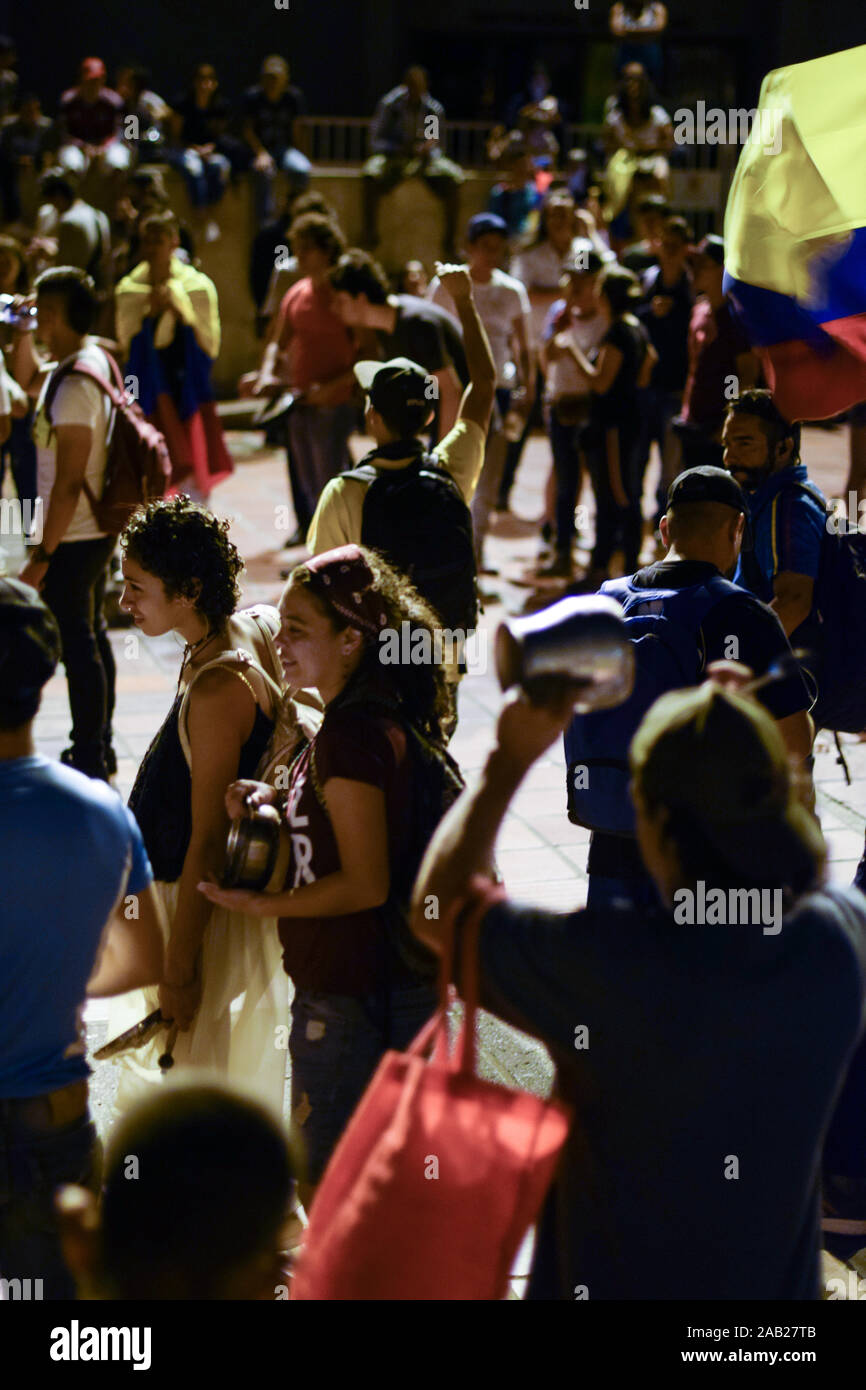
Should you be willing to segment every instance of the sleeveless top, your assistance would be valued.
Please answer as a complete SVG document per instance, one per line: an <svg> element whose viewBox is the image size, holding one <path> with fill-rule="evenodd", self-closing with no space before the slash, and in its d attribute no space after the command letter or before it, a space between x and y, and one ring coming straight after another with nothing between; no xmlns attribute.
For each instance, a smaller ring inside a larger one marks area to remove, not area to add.
<svg viewBox="0 0 866 1390"><path fill-rule="evenodd" d="M191 835L191 774L180 742L178 719L184 692L179 692L164 722L152 741L139 768L128 804L138 823L156 881L172 883L180 878ZM257 703L253 728L241 750L236 778L252 778L270 739L274 724Z"/></svg>

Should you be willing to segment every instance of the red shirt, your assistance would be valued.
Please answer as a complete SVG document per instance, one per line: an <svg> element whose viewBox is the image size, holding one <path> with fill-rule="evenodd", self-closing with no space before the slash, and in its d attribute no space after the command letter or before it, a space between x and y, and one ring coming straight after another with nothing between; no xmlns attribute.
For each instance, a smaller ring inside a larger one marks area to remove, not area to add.
<svg viewBox="0 0 866 1390"><path fill-rule="evenodd" d="M354 345L347 328L331 307L332 293L330 285L315 286L311 278L304 278L290 288L283 299L281 313L280 350L288 349L291 385L304 390L314 383L322 384L351 370L355 357ZM333 403L340 404L352 398L351 380Z"/></svg>
<svg viewBox="0 0 866 1390"><path fill-rule="evenodd" d="M682 418L711 431L721 427L730 395L725 395L726 386L730 386L729 377L737 375L736 358L750 349L749 341L726 300L715 312L706 297L700 297L693 307L689 329L689 371L683 399Z"/></svg>
<svg viewBox="0 0 866 1390"><path fill-rule="evenodd" d="M125 108L122 98L110 88L103 88L94 103L85 102L77 87L65 92L60 101L60 117L70 138L95 146L101 146L117 136L121 117Z"/></svg>
<svg viewBox="0 0 866 1390"><path fill-rule="evenodd" d="M356 706L327 713L318 734L293 767L285 818L292 840L292 854L286 887L302 886L340 870L340 855L331 822L313 783L315 778L320 789L332 778L342 778L382 788L385 800L390 864L397 864L408 853L411 822L411 771L404 728L386 716ZM382 914L375 908L341 916L282 918L278 925L285 969L298 989L356 997L383 987L386 964L392 985L403 984L407 969L388 953ZM411 975L406 983L418 983Z"/></svg>

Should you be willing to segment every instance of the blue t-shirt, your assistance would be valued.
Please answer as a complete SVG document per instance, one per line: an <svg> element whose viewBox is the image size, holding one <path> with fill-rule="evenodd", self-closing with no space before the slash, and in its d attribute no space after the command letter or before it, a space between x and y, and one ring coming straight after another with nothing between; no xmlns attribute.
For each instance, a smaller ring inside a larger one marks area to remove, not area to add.
<svg viewBox="0 0 866 1390"><path fill-rule="evenodd" d="M89 1076L78 1017L105 924L122 894L142 893L153 877L135 819L110 787L39 755L0 761L0 1099L40 1095Z"/></svg>
<svg viewBox="0 0 866 1390"><path fill-rule="evenodd" d="M480 936L481 1004L546 1043L557 1065L558 1093L574 1107L575 1120L540 1226L529 1297L574 1299L576 1286L586 1285L589 1299L813 1299L819 1292L819 1170L822 1139L848 1062L863 1027L866 990L866 899L853 888L805 895L772 935L757 926L677 925L672 914L610 909L560 915L504 903L488 910Z"/></svg>
<svg viewBox="0 0 866 1390"><path fill-rule="evenodd" d="M507 225L509 237L521 236L525 232L530 214L541 204L542 196L533 182L528 182L523 186L517 189L508 188L501 184L496 184L491 192L488 204L489 211L503 218Z"/></svg>
<svg viewBox="0 0 866 1390"><path fill-rule="evenodd" d="M747 493L754 551L742 551L733 581L749 589L766 603L774 599L773 580L780 573L789 571L815 579L818 573L822 545L826 530L827 512L819 489L812 484L813 495L791 484L809 482L805 464L799 463L772 474L754 493Z"/></svg>

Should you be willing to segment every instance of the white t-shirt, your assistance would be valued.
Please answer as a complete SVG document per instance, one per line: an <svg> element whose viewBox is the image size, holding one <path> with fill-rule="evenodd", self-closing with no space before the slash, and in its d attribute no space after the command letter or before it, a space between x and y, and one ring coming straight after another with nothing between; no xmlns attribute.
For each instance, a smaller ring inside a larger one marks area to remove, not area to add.
<svg viewBox="0 0 866 1390"><path fill-rule="evenodd" d="M564 356L550 362L546 378L546 399L554 400L566 395L589 395L591 391L590 381L570 356ZM600 312L584 319L573 314L567 327L560 331L568 336L576 347L588 356L599 346L609 326L609 320L606 314Z"/></svg>
<svg viewBox="0 0 866 1390"><path fill-rule="evenodd" d="M60 425L87 425L92 431L91 449L85 471L85 478L97 499L101 494L105 475L107 434L113 408L106 394L93 382L82 376L70 375L63 380L53 402L51 424L47 418L44 406L46 392L51 378L47 378L37 403L33 432L37 448L37 472L38 496L42 499L43 517L47 517L56 474L56 437L52 431ZM99 529L86 496L82 490L71 522L63 538L63 542L95 539L107 534ZM107 356L94 342L87 342L81 351L57 364L58 368L75 359L97 372L109 382L113 378Z"/></svg>
<svg viewBox="0 0 866 1390"><path fill-rule="evenodd" d="M523 283L498 269L494 269L489 282L472 281L473 296L479 316L487 333L497 371L497 386L510 386L514 384L513 356L511 344L516 319L524 318L527 344L531 343L530 328L530 302ZM434 277L425 296L457 317L456 308L450 295L440 284L438 277Z"/></svg>
<svg viewBox="0 0 866 1390"><path fill-rule="evenodd" d="M560 282L565 265L569 263L577 251L586 246L586 238L576 237L563 253L559 253L547 239L519 253L512 261L509 271L532 293L531 324L534 345L539 345L543 338L543 328L550 306L561 293Z"/></svg>

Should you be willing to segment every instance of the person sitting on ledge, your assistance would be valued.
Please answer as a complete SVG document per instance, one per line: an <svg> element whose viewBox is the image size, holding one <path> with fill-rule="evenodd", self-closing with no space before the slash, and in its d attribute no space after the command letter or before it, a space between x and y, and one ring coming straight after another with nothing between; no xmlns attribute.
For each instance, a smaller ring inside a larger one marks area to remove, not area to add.
<svg viewBox="0 0 866 1390"><path fill-rule="evenodd" d="M379 198L407 178L421 177L443 204L445 213L444 260L455 260L456 231L459 212L459 188L464 178L462 169L443 155L440 144L445 113L441 104L429 95L427 71L417 65L406 71L403 84L394 88L380 100L371 125L370 140L373 153L362 169L365 245L373 249L379 242L377 211Z"/></svg>

